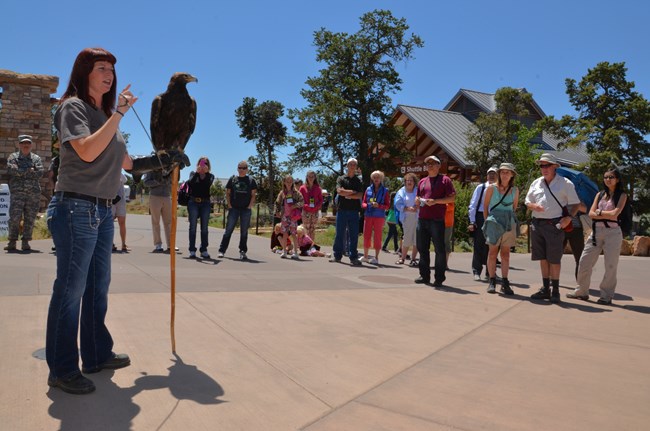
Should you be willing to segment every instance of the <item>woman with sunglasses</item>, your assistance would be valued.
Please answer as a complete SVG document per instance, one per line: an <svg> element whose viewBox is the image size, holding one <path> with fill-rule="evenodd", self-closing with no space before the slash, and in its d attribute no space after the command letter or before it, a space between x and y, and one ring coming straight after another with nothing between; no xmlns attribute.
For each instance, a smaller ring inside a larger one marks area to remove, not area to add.
<svg viewBox="0 0 650 431"><path fill-rule="evenodd" d="M628 196L622 191L620 171L613 166L604 173L604 190L598 193L591 206L589 214L593 221L593 227L592 232L587 240L579 262L577 279L578 285L574 292L568 293L567 297L573 299L588 300L592 271L601 253L604 253L605 272L600 285L600 297L597 303L605 305L611 305L617 283L617 269L623 236L618 220L618 215L622 212Z"/></svg>

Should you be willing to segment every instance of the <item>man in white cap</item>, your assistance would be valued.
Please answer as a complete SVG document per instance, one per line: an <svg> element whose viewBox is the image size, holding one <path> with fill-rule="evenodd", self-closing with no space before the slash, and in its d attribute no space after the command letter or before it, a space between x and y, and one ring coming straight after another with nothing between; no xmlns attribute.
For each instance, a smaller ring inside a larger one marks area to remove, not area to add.
<svg viewBox="0 0 650 431"><path fill-rule="evenodd" d="M488 249L482 229L484 221L483 206L485 191L490 185L495 183L497 179L497 168L493 166L487 170L487 181L478 185L474 191L470 203L468 213L470 223L468 227L470 233L473 237L473 246L472 269L474 280L479 282L483 267L487 264Z"/></svg>
<svg viewBox="0 0 650 431"><path fill-rule="evenodd" d="M434 281L433 287L441 287L445 281L446 261L446 251L444 237L446 204L455 202L455 190L449 177L439 173L441 163L438 157L430 155L424 161L429 175L419 181L417 190L416 205L420 205L416 235L417 248L420 253L419 270L420 276L414 282L427 285L431 282L430 253L429 248L432 241L435 248Z"/></svg>
<svg viewBox="0 0 650 431"><path fill-rule="evenodd" d="M531 258L540 262L543 283L541 289L530 297L534 300L549 300L554 303L560 302L559 281L563 251L564 228L572 223L572 218L578 210L580 202L572 182L564 177L556 174L556 169L560 166L553 155L549 153L543 153L536 162L543 175L532 182L525 199L525 204L532 211L531 240Z"/></svg>
<svg viewBox="0 0 650 431"><path fill-rule="evenodd" d="M39 207L41 189L39 180L43 175L44 169L41 159L38 155L31 152L32 146L32 137L28 135L19 135L19 151L11 154L7 160L7 169L9 177L10 201L8 243L4 250L11 252L17 250L16 243L18 239L21 219L23 222L22 247L23 252L31 250L29 243L32 238L33 229Z"/></svg>
<svg viewBox="0 0 650 431"><path fill-rule="evenodd" d="M358 164L356 158L350 158L347 162L347 171L346 175L338 176L336 189L338 197L338 208L336 216L336 230L332 256L329 262L340 262L343 257L345 233L348 230L349 243L348 248L350 260L353 266L361 266L357 250L359 230L359 213L361 209L361 200L364 188L361 181L356 175Z"/></svg>

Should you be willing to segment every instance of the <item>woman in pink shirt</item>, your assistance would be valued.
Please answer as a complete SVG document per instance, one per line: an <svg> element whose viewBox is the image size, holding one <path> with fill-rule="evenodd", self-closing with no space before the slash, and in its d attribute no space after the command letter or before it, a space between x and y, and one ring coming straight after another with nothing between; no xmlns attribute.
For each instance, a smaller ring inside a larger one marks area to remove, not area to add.
<svg viewBox="0 0 650 431"><path fill-rule="evenodd" d="M318 212L321 208L323 201L322 191L319 185L317 177L315 172L311 170L307 172L305 182L299 189L304 201L304 205L302 209L302 224L305 228L308 236L315 240L316 228L318 221Z"/></svg>

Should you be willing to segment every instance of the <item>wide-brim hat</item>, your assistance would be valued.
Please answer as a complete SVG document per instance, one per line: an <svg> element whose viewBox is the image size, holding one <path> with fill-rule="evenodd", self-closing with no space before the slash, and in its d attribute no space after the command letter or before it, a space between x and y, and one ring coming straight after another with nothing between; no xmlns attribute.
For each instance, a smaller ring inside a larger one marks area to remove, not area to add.
<svg viewBox="0 0 650 431"><path fill-rule="evenodd" d="M499 165L498 171L505 170L509 170L513 172L515 174L517 173L514 165L510 163L501 163L500 167Z"/></svg>
<svg viewBox="0 0 650 431"><path fill-rule="evenodd" d="M544 162L547 163L556 165L560 165L557 161L554 155L549 153L542 153L540 157L536 162L537 166L538 165Z"/></svg>
<svg viewBox="0 0 650 431"><path fill-rule="evenodd" d="M434 155L430 155L425 158L424 161L425 164L429 162L429 161L433 161L439 164L441 164L441 162L439 158Z"/></svg>

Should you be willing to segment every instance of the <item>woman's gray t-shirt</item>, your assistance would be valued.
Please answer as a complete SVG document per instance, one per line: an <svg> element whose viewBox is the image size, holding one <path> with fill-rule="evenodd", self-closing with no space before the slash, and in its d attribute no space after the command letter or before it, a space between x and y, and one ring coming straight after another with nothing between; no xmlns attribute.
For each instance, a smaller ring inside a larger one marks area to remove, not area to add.
<svg viewBox="0 0 650 431"><path fill-rule="evenodd" d="M93 162L86 162L81 159L71 145L70 141L90 136L102 127L104 123L108 120L104 112L86 103L78 98L74 97L65 100L57 110L54 119L55 125L59 131L60 149L60 166L55 191L73 192L92 196L104 199L113 199L120 186L121 168L125 154L127 153L125 140L119 132L114 135L106 149Z"/></svg>

